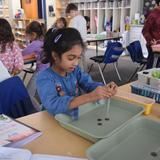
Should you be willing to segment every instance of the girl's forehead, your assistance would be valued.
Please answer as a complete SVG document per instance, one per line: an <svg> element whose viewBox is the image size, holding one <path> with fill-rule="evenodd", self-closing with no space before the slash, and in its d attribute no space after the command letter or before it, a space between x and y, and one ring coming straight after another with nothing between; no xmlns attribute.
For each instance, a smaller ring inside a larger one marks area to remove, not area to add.
<svg viewBox="0 0 160 160"><path fill-rule="evenodd" d="M61 20L57 20L57 22L64 22Z"/></svg>
<svg viewBox="0 0 160 160"><path fill-rule="evenodd" d="M75 44L77 45L73 45L71 49L73 51L82 51L82 46L79 44Z"/></svg>
<svg viewBox="0 0 160 160"><path fill-rule="evenodd" d="M65 53L67 54L78 55L82 53L83 50L82 46L77 44L78 45L74 45L70 50Z"/></svg>

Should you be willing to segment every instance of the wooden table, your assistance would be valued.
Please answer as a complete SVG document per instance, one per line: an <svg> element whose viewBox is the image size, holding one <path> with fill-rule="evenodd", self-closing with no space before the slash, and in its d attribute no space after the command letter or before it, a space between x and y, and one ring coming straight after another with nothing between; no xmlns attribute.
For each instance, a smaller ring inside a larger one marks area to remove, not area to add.
<svg viewBox="0 0 160 160"><path fill-rule="evenodd" d="M36 62L36 58L35 53L30 54L25 56L23 56L24 61L24 65L29 65L31 66L23 69L23 70L25 73L23 77L23 82L25 80L27 73L29 73L33 74L35 71L35 69L32 69L32 68Z"/></svg>
<svg viewBox="0 0 160 160"><path fill-rule="evenodd" d="M36 61L36 57L35 53L30 54L25 56L23 56L24 62L24 64L32 64L33 65Z"/></svg>
<svg viewBox="0 0 160 160"><path fill-rule="evenodd" d="M53 116L50 115L45 111L41 112L39 112L31 115L20 118L18 120L43 132L42 136L38 138L24 146L24 148L28 149L33 153L47 154L58 155L62 155L80 157L85 157L85 153L88 147L92 145L92 143L77 135L67 130L60 126Z"/></svg>
<svg viewBox="0 0 160 160"><path fill-rule="evenodd" d="M41 112L38 112L38 113L23 117L18 119L20 121L37 129L42 131L43 135L30 143L24 146L24 148L26 148L32 151L32 153L49 154L62 155L80 157L85 157L85 155L87 148L91 146L93 143L67 130L60 126L53 116L50 115L45 111ZM153 111L151 115L149 115L149 117L154 118L159 118L160 120L160 104L154 104ZM119 90L123 91L130 92L130 84L129 84L119 87Z"/></svg>
<svg viewBox="0 0 160 160"><path fill-rule="evenodd" d="M36 58L32 58L30 59L25 59L24 62L25 66L27 64L31 64L32 65L36 62Z"/></svg>

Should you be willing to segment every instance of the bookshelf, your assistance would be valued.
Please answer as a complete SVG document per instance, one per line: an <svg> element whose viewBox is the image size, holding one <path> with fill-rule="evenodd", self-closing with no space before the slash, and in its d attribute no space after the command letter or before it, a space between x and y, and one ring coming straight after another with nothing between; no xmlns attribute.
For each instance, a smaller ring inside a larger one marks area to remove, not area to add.
<svg viewBox="0 0 160 160"><path fill-rule="evenodd" d="M56 9L55 7L56 16L57 18L62 17L66 17L65 12L65 10L69 2L69 0L56 0L55 3Z"/></svg>
<svg viewBox="0 0 160 160"><path fill-rule="evenodd" d="M0 18L3 18L7 19L10 23L14 17L16 10L21 8L20 0L13 0L15 1L11 0L0 0Z"/></svg>
<svg viewBox="0 0 160 160"><path fill-rule="evenodd" d="M26 37L25 31L26 27L32 20L30 19L13 19L13 28L16 42L19 44L22 44L20 45L25 46L27 42Z"/></svg>
<svg viewBox="0 0 160 160"><path fill-rule="evenodd" d="M10 15L9 14L9 0L0 0L0 18L10 19L9 18Z"/></svg>
<svg viewBox="0 0 160 160"><path fill-rule="evenodd" d="M79 11L82 15L90 17L90 24L91 34L98 34L106 30L105 27L106 21L109 21L111 25L111 31L119 32L122 33L126 30L125 25L125 18L128 16L130 18L130 22L134 17L135 13L141 13L142 11L142 4L141 0L98 0L100 1L94 0L70 0L67 2L71 3L75 3L78 7Z"/></svg>

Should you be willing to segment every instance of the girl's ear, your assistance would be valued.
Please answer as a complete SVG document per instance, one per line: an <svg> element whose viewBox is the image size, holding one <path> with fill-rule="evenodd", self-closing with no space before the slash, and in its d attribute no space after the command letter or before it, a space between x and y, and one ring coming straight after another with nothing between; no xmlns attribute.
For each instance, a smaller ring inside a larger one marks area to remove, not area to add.
<svg viewBox="0 0 160 160"><path fill-rule="evenodd" d="M34 32L32 32L32 36L34 40L35 39L37 38L37 34Z"/></svg>
<svg viewBox="0 0 160 160"><path fill-rule="evenodd" d="M57 56L55 52L52 52L52 57L55 61L57 58Z"/></svg>

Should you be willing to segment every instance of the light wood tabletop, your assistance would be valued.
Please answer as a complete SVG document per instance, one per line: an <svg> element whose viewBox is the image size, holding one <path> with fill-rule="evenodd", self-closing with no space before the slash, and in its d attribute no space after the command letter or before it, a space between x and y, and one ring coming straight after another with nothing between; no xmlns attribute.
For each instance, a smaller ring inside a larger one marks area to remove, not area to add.
<svg viewBox="0 0 160 160"><path fill-rule="evenodd" d="M61 155L77 157L86 157L85 155L87 148L91 146L93 143L65 129L59 125L59 124L52 115L50 115L45 111L41 111L43 112L40 112L23 117L19 118L18 120L43 132L42 136L41 136L30 143L29 143L23 147L27 149L28 149L33 153L57 155ZM152 113L148 116L152 118L160 119L160 104L154 104ZM130 84L128 84L120 87L119 88L120 91L130 92Z"/></svg>
<svg viewBox="0 0 160 160"><path fill-rule="evenodd" d="M57 155L61 155L77 157L86 157L85 153L88 147L92 145L93 144L89 141L67 130L60 126L53 116L49 115L46 111L44 111L33 114L17 119L18 120L24 123L41 131L42 131L43 134L39 137L30 143L29 143L23 147L27 149L28 149L33 153Z"/></svg>

